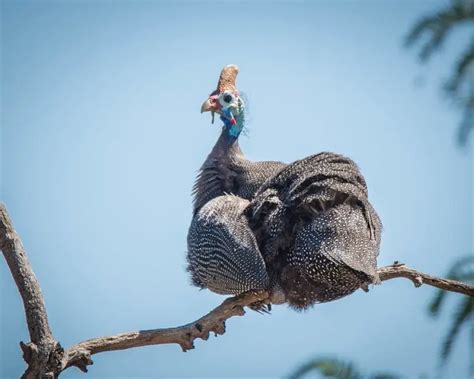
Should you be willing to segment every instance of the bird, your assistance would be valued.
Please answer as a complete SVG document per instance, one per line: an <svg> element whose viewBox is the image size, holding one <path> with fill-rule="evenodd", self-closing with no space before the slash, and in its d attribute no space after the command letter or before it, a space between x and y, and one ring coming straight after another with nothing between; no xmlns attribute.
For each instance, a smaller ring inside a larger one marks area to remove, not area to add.
<svg viewBox="0 0 474 379"><path fill-rule="evenodd" d="M327 152L312 155L289 164L276 161L253 162L245 158L238 144L238 139L245 122L245 104L235 84L238 68L235 64L222 68L217 87L202 105L201 112L218 113L223 124L220 136L200 170L194 188L193 216L188 232L187 269L195 286L208 289L216 293L237 295L249 291L268 290L273 304L285 303L297 310L304 310L316 304L336 300L349 295L358 289L368 290L368 285L378 283L377 266L382 226L379 216L368 200L367 184L356 163L343 155Z"/></svg>
<svg viewBox="0 0 474 379"><path fill-rule="evenodd" d="M210 94L208 98L201 106L201 113L210 112L214 121L214 114L218 113L224 124L219 137L207 158L201 167L193 188L194 200L193 204L194 214L206 203L216 197L225 193L232 194L248 200L252 198L264 181L278 172L287 165L278 161L264 161L256 162L246 159L239 146L238 139L244 127L245 121L245 104L237 88L235 83L239 68L235 65L228 65L222 69L217 85L217 89Z"/></svg>

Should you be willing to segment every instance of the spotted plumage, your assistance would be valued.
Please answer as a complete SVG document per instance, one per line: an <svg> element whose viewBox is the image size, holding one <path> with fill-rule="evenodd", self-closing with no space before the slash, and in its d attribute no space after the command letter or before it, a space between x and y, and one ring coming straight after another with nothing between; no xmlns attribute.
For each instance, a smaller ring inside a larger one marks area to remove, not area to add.
<svg viewBox="0 0 474 379"><path fill-rule="evenodd" d="M376 260L380 245L381 221L369 201L366 182L355 162L343 156L332 153L316 154L287 165L280 162L251 162L245 158L238 144L238 135L242 129L244 119L242 101L235 86L236 66L227 66L223 71L216 90L203 105L202 110L219 113L224 124L221 135L202 167L194 188L194 213L188 236L188 267L195 285L223 294L236 294L251 290L265 289L279 294L279 298L297 309L304 309L316 303L335 300L352 293L359 288L366 289L369 283L378 283Z"/></svg>
<svg viewBox="0 0 474 379"><path fill-rule="evenodd" d="M188 235L188 261L193 283L200 288L208 288L216 293L225 294L238 294L250 290L260 290L268 288L269 280L264 261L261 255L256 253L258 249L257 242L249 227L247 218L243 215L243 210L249 205L248 201L233 195L225 195L216 197L203 206L193 218Z"/></svg>
<svg viewBox="0 0 474 379"><path fill-rule="evenodd" d="M211 200L216 197L227 193L235 195L248 200L252 199L262 184L269 178L276 174L287 165L280 162L272 161L253 162L245 158L238 144L238 140L234 139L228 132L228 127L224 126L220 136L216 144L202 166L200 170L193 189L194 201L194 213Z"/></svg>

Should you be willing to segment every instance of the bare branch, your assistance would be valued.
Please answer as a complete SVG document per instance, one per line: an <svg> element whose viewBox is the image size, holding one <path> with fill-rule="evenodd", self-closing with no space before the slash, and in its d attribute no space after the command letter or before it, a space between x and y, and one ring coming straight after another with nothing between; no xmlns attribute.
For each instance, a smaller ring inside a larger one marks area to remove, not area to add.
<svg viewBox="0 0 474 379"><path fill-rule="evenodd" d="M474 296L474 286L454 280L436 277L417 271L397 262L392 265L383 267L378 269L378 273L381 281L384 281L401 277L409 279L414 283L415 287L420 287L423 283L446 291L455 292L470 296Z"/></svg>
<svg viewBox="0 0 474 379"><path fill-rule="evenodd" d="M61 348L53 336L49 325L43 296L37 279L32 269L20 238L14 229L5 206L0 203L0 247L22 298L31 342L26 344L22 342L20 343L25 361L29 364L28 370L24 373L23 378L37 378L48 377L47 372L50 371L50 366L58 363L53 353Z"/></svg>
<svg viewBox="0 0 474 379"><path fill-rule="evenodd" d="M71 366L69 362L73 362L78 359L90 359L91 355L101 352L126 349L141 346L176 343L180 345L184 351L194 348L193 341L197 338L207 339L210 333L223 334L225 330L225 320L233 316L245 314L244 307L256 302L268 300L269 295L266 291L258 293L250 293L227 299L218 307L197 321L175 328L150 330L119 334L114 336L97 338L84 341L67 349L63 364L65 368ZM470 296L474 296L474 286L453 280L435 277L415 270L397 262L392 265L379 268L378 273L381 281L404 277L411 280L417 288L425 284L445 290L464 294Z"/></svg>
<svg viewBox="0 0 474 379"><path fill-rule="evenodd" d="M194 342L198 337L206 341L211 333L221 336L225 331L225 321L234 316L241 316L245 314L244 307L258 302L270 303L270 294L266 292L247 293L227 299L220 305L206 315L191 323L173 328L145 330L86 340L64 350L54 338L49 326L44 302L38 282L31 268L19 236L15 232L4 205L0 204L0 246L22 297L31 340L28 344L21 343L25 361L29 364L23 378L57 378L62 371L74 365L86 373L87 366L92 364L92 355L102 352L127 349L149 345L170 344L179 344L184 352L194 348ZM457 281L434 277L417 271L396 262L392 265L380 268L378 271L381 281L402 277L409 279L418 287L425 284L449 291L474 296L474 287Z"/></svg>
<svg viewBox="0 0 474 379"><path fill-rule="evenodd" d="M265 301L270 296L266 291L252 293L247 293L227 299L220 305L206 315L195 321L185 325L173 328L145 330L127 333L118 334L113 336L94 338L79 343L66 350L63 361L63 365L64 369L72 365L78 366L76 362L83 362L90 361L91 355L102 352L127 349L149 345L170 344L174 343L180 345L184 352L194 348L194 340L200 338L204 340L208 339L210 333L214 333L217 336L225 333L225 321L234 316L241 316L245 314L244 307L259 301Z"/></svg>

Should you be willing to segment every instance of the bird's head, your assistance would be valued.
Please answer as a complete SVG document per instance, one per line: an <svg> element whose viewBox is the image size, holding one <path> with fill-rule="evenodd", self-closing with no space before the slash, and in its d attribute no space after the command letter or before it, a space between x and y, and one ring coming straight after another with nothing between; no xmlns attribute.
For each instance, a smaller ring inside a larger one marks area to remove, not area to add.
<svg viewBox="0 0 474 379"><path fill-rule="evenodd" d="M235 81L239 70L237 65L228 65L222 69L216 90L211 93L206 101L201 105L201 113L206 112L211 112L212 116L212 123L214 120L214 114L218 113L226 128L230 136L237 138L242 130L244 125L244 109L245 105L236 86Z"/></svg>

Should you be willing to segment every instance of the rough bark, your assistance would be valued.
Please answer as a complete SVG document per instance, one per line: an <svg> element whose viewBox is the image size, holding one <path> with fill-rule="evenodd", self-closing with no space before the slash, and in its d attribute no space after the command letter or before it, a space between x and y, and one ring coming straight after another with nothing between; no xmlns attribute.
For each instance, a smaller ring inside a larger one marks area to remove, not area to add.
<svg viewBox="0 0 474 379"><path fill-rule="evenodd" d="M384 281L396 278L405 278L411 280L416 287L419 287L423 284L429 285L446 291L455 292L470 296L474 296L474 286L458 281L436 277L417 271L408 267L401 263L395 262L393 265L382 267L377 270L381 281Z"/></svg>
<svg viewBox="0 0 474 379"><path fill-rule="evenodd" d="M0 203L0 247L22 298L30 337L30 343L19 342L23 353L23 357L28 364L28 368L21 378L53 378L51 372L57 371L60 367L60 359L63 355L61 346L54 338L49 325L44 300L39 283L32 269L20 238L14 229L4 205Z"/></svg>
<svg viewBox="0 0 474 379"><path fill-rule="evenodd" d="M256 302L269 303L269 293L264 291L256 293L247 293L226 299L223 303L203 317L191 323L173 328L144 330L85 340L65 350L54 337L49 326L44 299L37 279L32 269L21 241L14 228L4 205L0 203L0 246L22 298L31 341L27 343L19 342L28 368L21 378L57 378L62 371L74 365L86 373L87 366L92 364L92 355L102 352L126 349L148 345L179 344L184 352L194 348L194 340L198 338L207 340L210 333L218 335L225 333L225 321L231 317L245 315L244 307ZM392 265L380 268L378 271L381 281L402 277L410 280L418 287L425 284L448 291L474 296L474 286L452 280L435 277L412 269L396 262Z"/></svg>

